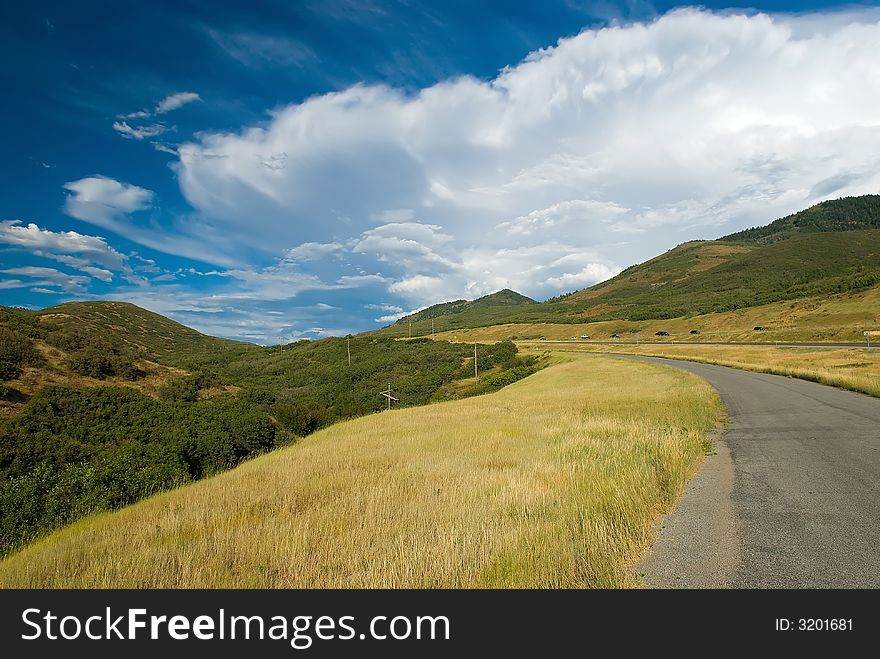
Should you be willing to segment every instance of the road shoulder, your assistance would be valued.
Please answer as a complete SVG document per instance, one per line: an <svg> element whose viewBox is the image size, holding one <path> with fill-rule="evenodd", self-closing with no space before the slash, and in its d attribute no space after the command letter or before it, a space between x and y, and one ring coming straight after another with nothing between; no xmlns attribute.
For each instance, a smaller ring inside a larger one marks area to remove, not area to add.
<svg viewBox="0 0 880 659"><path fill-rule="evenodd" d="M645 588L730 588L740 559L740 545L732 497L734 480L734 463L722 429L712 436L715 453L708 456L695 475L689 482L674 511L657 521L654 531L655 541L649 553L632 568L635 576Z"/></svg>

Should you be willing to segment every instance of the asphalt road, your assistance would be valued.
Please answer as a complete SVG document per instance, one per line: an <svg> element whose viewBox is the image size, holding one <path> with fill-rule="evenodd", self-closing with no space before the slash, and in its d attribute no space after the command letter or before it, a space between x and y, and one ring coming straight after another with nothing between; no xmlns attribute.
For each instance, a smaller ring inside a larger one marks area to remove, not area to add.
<svg viewBox="0 0 880 659"><path fill-rule="evenodd" d="M652 553L635 568L650 587L831 588L880 587L880 399L802 380L676 360L626 357L670 365L703 377L717 390L729 411L730 425L717 442L717 455L710 456L688 487L675 512L663 519Z"/></svg>

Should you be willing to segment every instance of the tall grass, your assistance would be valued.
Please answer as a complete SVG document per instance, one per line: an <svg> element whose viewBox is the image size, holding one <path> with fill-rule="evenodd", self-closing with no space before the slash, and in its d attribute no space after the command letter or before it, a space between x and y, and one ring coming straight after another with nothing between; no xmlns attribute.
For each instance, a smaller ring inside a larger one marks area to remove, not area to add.
<svg viewBox="0 0 880 659"><path fill-rule="evenodd" d="M574 351L630 354L681 359L803 379L880 397L880 351L876 348L842 348L766 346L680 345L589 345L575 344L565 349ZM533 350L541 349L540 344L529 344Z"/></svg>
<svg viewBox="0 0 880 659"><path fill-rule="evenodd" d="M476 398L377 414L330 427L289 448L263 456L222 475L157 496L120 511L90 518L45 538L0 562L0 584L7 587L619 587L633 585L627 568L649 548L653 521L671 507L704 454L706 435L722 413L714 391L698 377L655 365L609 359L573 357L494 394Z"/></svg>

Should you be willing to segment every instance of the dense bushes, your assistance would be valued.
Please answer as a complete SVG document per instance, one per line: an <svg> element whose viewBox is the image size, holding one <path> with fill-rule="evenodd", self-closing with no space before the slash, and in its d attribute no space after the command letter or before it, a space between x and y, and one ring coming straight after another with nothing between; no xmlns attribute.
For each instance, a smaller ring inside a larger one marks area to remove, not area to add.
<svg viewBox="0 0 880 659"><path fill-rule="evenodd" d="M283 428L298 435L306 435L337 421L379 411L385 407L385 399L378 393L391 385L395 396L401 400L395 406L421 405L431 401L442 387L454 380L473 377L473 345L417 339L409 341L397 341L389 338L363 335L350 338L352 361L348 366L348 341L344 338L330 338L315 342L303 341L285 346L283 354L278 348L255 350L245 353L203 353L182 359L178 365L191 371L211 373L219 382L243 387L240 399L273 416ZM509 340L492 345L477 345L480 372L495 367L507 369L519 364L516 346ZM168 383L169 390L182 391L185 385Z"/></svg>
<svg viewBox="0 0 880 659"><path fill-rule="evenodd" d="M32 340L18 332L13 331L5 327L0 327L0 381L15 379L20 375L23 367L29 365L39 365L44 360L34 346Z"/></svg>
<svg viewBox="0 0 880 659"><path fill-rule="evenodd" d="M459 397L465 397L484 394L493 392L535 373L539 368L534 358L530 358L522 361L519 365L486 376L481 378L475 383L469 387L458 392Z"/></svg>
<svg viewBox="0 0 880 659"><path fill-rule="evenodd" d="M103 380L109 377L119 377L129 380L136 380L146 374L135 365L136 356L107 342L97 340L93 340L71 354L68 360L70 369L77 374Z"/></svg>
<svg viewBox="0 0 880 659"><path fill-rule="evenodd" d="M210 374L204 373L195 373L185 377L172 379L164 383L160 388L158 393L161 399L170 402L194 402L198 399L200 390L206 388L216 385L218 382L216 377Z"/></svg>
<svg viewBox="0 0 880 659"><path fill-rule="evenodd" d="M0 430L0 554L6 553L38 535L93 512L126 505L157 492L227 469L252 456L275 447L276 431L268 415L243 402L226 396L191 404L157 401L128 388L71 389L57 386L44 388L29 401L20 415L3 423Z"/></svg>
<svg viewBox="0 0 880 659"><path fill-rule="evenodd" d="M22 369L19 363L6 360L0 360L0 381L4 381L16 379L21 374Z"/></svg>

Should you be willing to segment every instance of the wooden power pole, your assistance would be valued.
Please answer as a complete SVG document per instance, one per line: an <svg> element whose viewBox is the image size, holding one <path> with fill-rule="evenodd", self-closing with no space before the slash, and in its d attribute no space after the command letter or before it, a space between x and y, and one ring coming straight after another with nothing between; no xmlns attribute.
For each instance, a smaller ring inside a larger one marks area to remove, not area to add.
<svg viewBox="0 0 880 659"><path fill-rule="evenodd" d="M477 344L475 341L474 346L474 368L475 378L478 377L477 353Z"/></svg>
<svg viewBox="0 0 880 659"><path fill-rule="evenodd" d="M389 383L387 391L380 392L382 396L385 396L387 400L387 410L391 410L391 402L400 400L397 398L393 397L392 393L391 384Z"/></svg>

